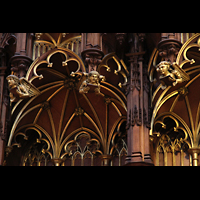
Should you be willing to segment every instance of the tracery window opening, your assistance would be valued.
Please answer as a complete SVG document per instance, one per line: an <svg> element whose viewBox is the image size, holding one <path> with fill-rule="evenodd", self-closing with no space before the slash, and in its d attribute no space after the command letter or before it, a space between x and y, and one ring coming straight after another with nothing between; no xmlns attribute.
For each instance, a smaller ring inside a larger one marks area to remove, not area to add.
<svg viewBox="0 0 200 200"><path fill-rule="evenodd" d="M43 54L52 49L56 47L54 44L48 41L42 40L36 40L34 41L33 50L33 54L32 59L34 60L38 57L39 57ZM81 56L81 34L80 36L76 36L68 39L66 40L57 46L62 47L68 49L74 52L78 55Z"/></svg>
<svg viewBox="0 0 200 200"><path fill-rule="evenodd" d="M157 138L154 144L155 158L154 164L157 166L188 166L192 165L192 160L191 156L188 152L188 151L191 147L190 137L188 137L188 134L186 130L183 126L177 119L172 116L166 116L164 115L159 118L157 118L156 122L154 124L154 134Z"/></svg>
<svg viewBox="0 0 200 200"><path fill-rule="evenodd" d="M65 146L65 151L63 158L62 156L63 161L62 166L100 166L102 165L102 161L101 157L103 153L102 152L100 148L99 143L98 141L94 139L90 139L90 136L87 134L81 134L74 140L68 141ZM38 141L35 142L31 145L29 147L24 154L22 161L22 166L52 166L53 164L51 161L50 155L49 154L45 152L46 146L47 147L45 142L36 140ZM125 139L119 138L121 139L117 139L117 143L112 147L113 151L111 152L112 157L110 165L113 166L121 166L125 164L125 159L127 155L127 150L126 137Z"/></svg>
<svg viewBox="0 0 200 200"><path fill-rule="evenodd" d="M35 143L29 147L25 154L23 158L22 165L23 166L44 166L51 165L50 161L50 157L48 153L47 155L44 150L46 148L46 144L42 142L38 143Z"/></svg>
<svg viewBox="0 0 200 200"><path fill-rule="evenodd" d="M98 141L99 140L93 139L95 138L90 138L90 135L86 133L80 133L75 136L75 139L67 142L64 149L65 149L65 156L61 158L64 159L62 166L89 166L100 165L100 160L101 160L99 156L101 152L99 149L100 145Z"/></svg>
<svg viewBox="0 0 200 200"><path fill-rule="evenodd" d="M111 162L111 166L123 166L125 163L125 159L127 155L127 149L123 148L122 148L120 152L116 150L113 154L113 158Z"/></svg>
<svg viewBox="0 0 200 200"><path fill-rule="evenodd" d="M70 141L66 148L68 148L68 152L64 158L65 161L63 162L62 166L100 166L102 165L102 161L101 156L103 154L100 148L99 143L95 140L89 140L88 136L83 134L79 136L81 137L77 140L70 143ZM118 139L116 144L113 145L113 149L114 149L111 154L112 157L111 162L111 166L121 166L125 164L125 160L127 153L127 145L125 139Z"/></svg>
<svg viewBox="0 0 200 200"><path fill-rule="evenodd" d="M167 134L163 134L159 139L157 144L156 151L156 166L187 166L191 165L191 157L188 153L189 146L188 145L186 142L182 141L182 138L179 138L181 139L171 137Z"/></svg>

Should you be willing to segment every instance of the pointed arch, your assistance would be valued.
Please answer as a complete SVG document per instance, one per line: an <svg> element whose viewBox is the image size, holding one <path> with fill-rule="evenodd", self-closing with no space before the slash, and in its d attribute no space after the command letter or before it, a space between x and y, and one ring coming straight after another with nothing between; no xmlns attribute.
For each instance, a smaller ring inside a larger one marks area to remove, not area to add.
<svg viewBox="0 0 200 200"><path fill-rule="evenodd" d="M116 131L120 131L119 124L126 120L126 99L123 93L117 88L105 82L101 87L101 92L98 96L94 93L83 94L79 93L79 89L82 79L78 76L70 76L71 72L85 72L85 67L81 59L73 52L67 49L57 47L59 48L50 50L35 60L29 69L26 76L27 80L40 90L40 94L25 100L20 100L14 107L12 112L13 118L13 122L7 146L10 147L15 143L14 139L17 134L24 138L26 138L23 131L27 128L31 129L32 127L39 131L42 135L40 140L48 142L48 149L44 150L43 154L48 153L52 162L56 162L60 159L67 159L67 155L74 164L74 158L67 149L66 145L70 142L78 142L77 140L78 134L90 135L89 140L82 153L77 153L77 156L81 157L83 163L85 151L91 154L91 166L94 162L100 164L101 160L100 155L109 154L112 147L112 139L113 135ZM22 145L27 142L22 141ZM77 157L74 153L73 156Z"/></svg>

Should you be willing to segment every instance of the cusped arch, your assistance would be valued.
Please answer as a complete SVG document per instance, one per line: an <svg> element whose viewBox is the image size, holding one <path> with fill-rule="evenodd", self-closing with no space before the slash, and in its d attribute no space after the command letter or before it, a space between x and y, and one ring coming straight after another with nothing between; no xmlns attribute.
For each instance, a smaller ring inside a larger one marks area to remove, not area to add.
<svg viewBox="0 0 200 200"><path fill-rule="evenodd" d="M66 145L74 136L83 132L89 134L91 145L96 145L100 147L96 151L98 155L105 154L109 154L112 147L112 138L115 131L120 131L120 124L126 121L126 99L123 93L117 88L109 83L105 82L100 85L100 94L91 93L85 94L79 93L79 89L82 79L78 76L71 76L72 71L78 74L85 72L85 67L81 59L71 51L60 47L56 49L50 50L34 61L27 73L26 78L36 87L40 90L40 94L24 100L19 100L14 106L12 112L13 122L7 146L11 147L17 134L25 138L27 137L23 133L19 131L33 128L41 133L40 140L48 141L48 149L43 151L49 154L52 160L56 162L60 159L64 159L64 156L69 155L66 151Z"/></svg>
<svg viewBox="0 0 200 200"><path fill-rule="evenodd" d="M191 131L186 122L179 116L175 113L171 112L165 112L156 117L156 118L154 122L153 135L159 137L163 135L168 134L171 132L173 132L178 135L179 134L181 133L182 135L178 137L181 137L182 139L181 140L186 142L188 143L190 147L194 145L193 142L193 136ZM168 119L172 120L173 123L170 123L170 121Z"/></svg>

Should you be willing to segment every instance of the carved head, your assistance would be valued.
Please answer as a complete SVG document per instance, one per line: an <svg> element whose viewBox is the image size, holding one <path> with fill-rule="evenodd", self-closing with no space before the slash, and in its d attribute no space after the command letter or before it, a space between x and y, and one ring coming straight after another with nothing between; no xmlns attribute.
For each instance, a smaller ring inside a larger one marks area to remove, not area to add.
<svg viewBox="0 0 200 200"><path fill-rule="evenodd" d="M88 75L88 83L96 85L99 83L100 76L98 72L96 71L91 71Z"/></svg>
<svg viewBox="0 0 200 200"><path fill-rule="evenodd" d="M13 75L8 75L10 76L6 76L8 77L6 78L8 82L9 88L11 89L19 85L19 78L17 76Z"/></svg>
<svg viewBox="0 0 200 200"><path fill-rule="evenodd" d="M169 69L171 65L171 63L167 61L163 61L159 63L156 67L157 72L163 76L167 76L170 72L169 73Z"/></svg>

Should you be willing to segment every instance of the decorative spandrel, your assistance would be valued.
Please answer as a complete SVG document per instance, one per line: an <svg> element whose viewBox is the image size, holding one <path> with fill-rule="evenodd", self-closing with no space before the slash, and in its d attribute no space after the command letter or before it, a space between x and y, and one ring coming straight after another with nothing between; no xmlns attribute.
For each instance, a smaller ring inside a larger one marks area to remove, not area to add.
<svg viewBox="0 0 200 200"><path fill-rule="evenodd" d="M116 53L109 53L103 58L101 63L98 66L97 71L106 78L106 82L110 83L116 87L122 88L126 86L128 80L127 79L128 74L129 76L129 72L123 60L118 58L115 54Z"/></svg>

